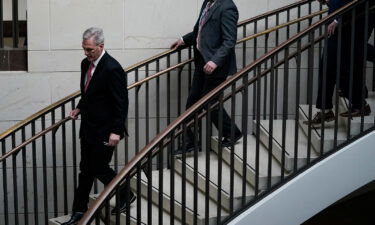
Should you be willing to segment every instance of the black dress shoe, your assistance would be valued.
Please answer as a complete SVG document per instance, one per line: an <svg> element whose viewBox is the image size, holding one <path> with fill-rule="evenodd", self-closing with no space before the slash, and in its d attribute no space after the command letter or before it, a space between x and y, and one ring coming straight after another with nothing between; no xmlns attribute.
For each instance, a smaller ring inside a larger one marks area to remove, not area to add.
<svg viewBox="0 0 375 225"><path fill-rule="evenodd" d="M230 139L230 137L224 137L223 141L222 142L222 146L225 147L229 147L235 144L241 139L243 135L241 134L237 135L236 138L235 136L233 140Z"/></svg>
<svg viewBox="0 0 375 225"><path fill-rule="evenodd" d="M323 121L323 116L324 118L324 122L330 122L334 120L335 118L335 116L332 110L328 110L330 111L324 113L320 111L318 112L314 115L312 120L303 121L303 124L308 125L315 127L316 127L320 126Z"/></svg>
<svg viewBox="0 0 375 225"><path fill-rule="evenodd" d="M73 225L77 224L82 217L83 217L84 213L82 212L73 212L69 221L66 222L61 224L62 225Z"/></svg>
<svg viewBox="0 0 375 225"><path fill-rule="evenodd" d="M130 191L128 199L129 200L127 204L126 197L126 192L128 192L124 190L120 195L119 203L117 204L116 202L116 206L112 209L111 214L114 215L119 211L120 213L124 212L127 208L129 206L136 200L136 197L133 192Z"/></svg>
<svg viewBox="0 0 375 225"><path fill-rule="evenodd" d="M352 109L351 113L349 113L349 111L344 112L340 114L340 116L345 117L356 117L367 116L371 114L371 109L369 105L367 103L365 107L364 108L363 112L362 113L361 109Z"/></svg>

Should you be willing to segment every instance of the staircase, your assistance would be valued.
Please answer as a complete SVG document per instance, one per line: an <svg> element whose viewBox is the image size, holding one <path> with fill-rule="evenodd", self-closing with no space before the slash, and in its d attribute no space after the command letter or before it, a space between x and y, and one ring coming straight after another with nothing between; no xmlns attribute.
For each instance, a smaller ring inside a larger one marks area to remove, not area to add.
<svg viewBox="0 0 375 225"><path fill-rule="evenodd" d="M128 129L134 131L134 135L119 145L112 164L119 171L117 177L105 188L96 183L89 203L91 207L79 224L220 224L228 222L244 209L258 201L331 152L338 151L342 146L374 129L374 115L345 121L337 117L337 122L323 124L323 128L306 127L302 122L316 112L312 103L312 91L316 88L311 81L317 78L314 61L318 61L326 37L322 31L326 22L333 17L356 8L359 3L353 2L339 10L336 14L318 21L324 12L316 1L307 1L298 2L242 22L238 25L242 35L238 41L237 55L242 55L242 70L231 77L217 89L207 95L183 114L183 104L192 75L192 49L170 50L126 69L134 79L134 83L128 86L133 108L129 114ZM76 187L77 165L79 161L79 144L76 136L79 123L65 118L66 112L74 107L79 97L79 92L71 95L0 135L0 141L3 155L0 159L2 164L3 183L1 191L4 201L2 221L6 224L60 224L66 220L71 207L72 191ZM232 146L223 148L221 141L221 131L212 128L210 111L225 108L245 136ZM117 191L125 184L137 194L137 199L125 213L110 215L110 211L114 206ZM196 152L175 156L173 152L184 140L185 129L190 126L200 131L196 136ZM265 47L263 55L251 54L249 46L256 48L264 41L265 46L273 46L269 42L275 41L275 48ZM345 100L337 99L337 112L346 111ZM369 102L375 110L375 95L371 92ZM263 21L267 24L264 31L256 27ZM280 21L283 14L287 14L285 23ZM156 68L156 73L152 74L149 68ZM155 113L149 109L156 107ZM159 107L165 103L167 107Z"/></svg>

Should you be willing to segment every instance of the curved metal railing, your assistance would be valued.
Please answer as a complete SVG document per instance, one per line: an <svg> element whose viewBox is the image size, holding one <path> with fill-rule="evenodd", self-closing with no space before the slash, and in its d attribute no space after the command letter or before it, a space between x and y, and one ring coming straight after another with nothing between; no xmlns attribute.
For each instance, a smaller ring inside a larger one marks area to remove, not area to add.
<svg viewBox="0 0 375 225"><path fill-rule="evenodd" d="M4 204L1 209L5 224L28 224L30 220L39 225L42 220L47 224L49 218L68 213L73 191L77 184L77 164L79 160L77 130L80 121L72 121L65 117L68 111L75 107L81 93L76 92L33 115L17 124L0 135L0 142L3 155L1 157L3 181L1 189ZM149 142L150 138L155 136L183 111L183 103L188 91L192 74L192 49L171 49L126 69L131 85L127 88L132 90L129 94L131 105L127 127L132 135L119 146L115 154L113 165L116 169L121 168L145 145ZM313 20L318 20L326 12L309 1L301 1L239 23L239 37L237 53L242 56L241 64L246 65L258 57L258 54L265 53L274 46L285 40L305 26L311 24ZM94 193L103 188L100 184L95 184ZM249 54L253 48L260 50L253 54ZM152 164L157 165L156 159ZM165 109L159 106L166 105ZM40 195L40 191L45 194Z"/></svg>
<svg viewBox="0 0 375 225"><path fill-rule="evenodd" d="M350 48L352 54L358 47L363 57L360 65L365 72L366 60L369 12L374 13L374 8L369 7L369 1L361 0L352 2L295 35L241 70L201 99L182 114L143 148L118 174L116 178L102 191L79 224L82 225L101 220L107 224L131 223L186 224L197 224L226 223L247 208L309 167L361 136L375 130L373 114L341 122L338 115L340 106L339 92L335 91L335 119L332 126L322 121L321 128L305 125L301 122L312 118L314 91L317 87L316 61L321 61L320 66L327 67L327 50L320 51L320 46L327 46L329 36L324 32L326 23L338 17L338 46L342 46L337 49L336 88L340 90L340 70L345 62L350 61L349 72L352 81L354 67L354 57L361 57L353 54L342 55L340 50L344 47ZM218 126L217 137L212 137L211 111L218 110L221 122L224 108L229 111L232 119L232 131L230 139L234 138L234 123L239 124L244 135L239 144L232 143L227 147L223 147L222 135L222 125ZM122 214L118 213L114 216L109 216L110 209L125 186L128 191L130 187L137 194L137 201ZM189 127L195 130L193 155L188 156L186 151L177 157L172 155L179 142L186 143L186 131ZM141 169L146 166L150 168L156 157L159 169L148 174L144 174ZM365 32L365 41L356 39L357 32ZM254 180L246 178L249 172L254 172ZM235 184L235 177L240 172L241 181ZM358 22L361 16L365 25L361 29ZM326 85L326 75L323 75L322 86ZM223 174L224 167L229 167L229 173ZM225 198L229 199L229 206L225 205ZM349 36L349 43L342 41ZM353 127L360 127L352 134ZM165 212L169 212L169 217L164 216ZM239 169L236 163L242 162ZM254 156L254 162L248 159ZM280 110L275 110L277 103ZM349 87L350 92L356 91ZM327 135L330 128L332 133ZM366 84L362 82L363 89Z"/></svg>

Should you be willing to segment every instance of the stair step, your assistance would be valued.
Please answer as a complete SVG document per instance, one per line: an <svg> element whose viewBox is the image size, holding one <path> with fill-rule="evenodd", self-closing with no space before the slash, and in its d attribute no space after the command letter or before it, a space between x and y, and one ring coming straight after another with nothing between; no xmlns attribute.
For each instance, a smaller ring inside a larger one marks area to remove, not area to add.
<svg viewBox="0 0 375 225"><path fill-rule="evenodd" d="M313 127L306 125L302 122L308 120L309 105L300 105L299 108L300 119L299 124L307 137L309 128L311 127L311 143L314 148L317 152L320 152L320 144L321 140L322 132L321 128ZM334 135L335 131L334 126L334 121L325 124L324 135L324 141L323 145L324 153L332 149L334 145ZM342 121L342 117L339 117L339 121L337 135L337 143L338 145L346 141L347 137L346 133L346 129ZM312 115L315 115L318 111L315 106L312 106Z"/></svg>
<svg viewBox="0 0 375 225"><path fill-rule="evenodd" d="M66 222L70 219L71 215L66 215L62 216L54 218L49 219L49 223L47 224L52 225L60 225L65 222Z"/></svg>
<svg viewBox="0 0 375 225"><path fill-rule="evenodd" d="M140 203L141 207L141 214L140 216L141 220L141 224L147 224L148 222L148 214L147 216L148 208L148 202L146 198L142 196L141 199ZM138 199L132 203L130 207L130 224L132 225L136 225L137 223L137 209ZM152 224L158 224L159 222L159 209L157 205L153 204L152 203L151 209L152 211L151 216ZM164 211L163 212L163 224L170 224L170 217L168 213ZM126 213L121 213L120 216L120 223L118 224L126 224ZM91 203L97 199L98 195L93 195L91 196L90 197L90 203ZM115 197L111 199L110 204L111 210L115 205ZM112 216L111 217L111 224L115 224L115 215L114 215ZM175 219L173 223L177 225L182 223Z"/></svg>
<svg viewBox="0 0 375 225"><path fill-rule="evenodd" d="M182 177L175 170L174 177L174 205L175 217L180 220L182 219ZM187 224L193 224L194 218L194 186L186 179L186 188L185 192L186 200L186 208L185 212ZM170 186L171 170L167 169L163 169L163 207L165 211L169 213L171 208L170 205L170 196L171 191ZM205 194L198 190L197 191L198 204L197 202L197 216L198 224L205 224ZM159 199L159 171L152 171L152 200L154 204L158 205ZM216 224L217 218L217 205L211 198L209 201L209 224ZM147 179L143 172L142 174L141 191L143 196L147 197ZM223 219L229 214L221 207L221 215ZM131 184L133 190L136 186L136 179L132 179Z"/></svg>
<svg viewBox="0 0 375 225"><path fill-rule="evenodd" d="M366 100L372 110L370 115L368 116L363 117L364 121L363 122L363 128L364 130L368 129L373 126L375 117L375 92L370 92L368 93L368 97ZM350 135L356 135L360 133L361 126L361 122L362 118L360 117L355 117L350 120ZM348 110L349 102L344 98L340 98L340 103L345 111L347 111ZM343 121L346 128L348 128L348 121L346 117Z"/></svg>
<svg viewBox="0 0 375 225"><path fill-rule="evenodd" d="M246 178L254 187L256 176L255 172L256 158L256 139L254 135L247 135L247 147L246 145L247 153L246 174ZM268 169L268 150L260 142L259 149L259 189L267 189ZM243 150L244 138L241 138L234 147L234 168L237 173L241 176L243 175ZM281 166L274 157L272 157L271 165L271 184L275 183L280 180ZM225 147L222 152L222 156L224 161L230 165L231 159L231 152L230 148ZM218 137L214 136L216 137L212 137L211 147L218 155Z"/></svg>
<svg viewBox="0 0 375 225"><path fill-rule="evenodd" d="M295 155L295 120L286 120L285 147L285 169L288 171L292 170L294 165ZM280 162L282 161L283 150L282 145L283 132L282 131L283 124L283 120L273 120L273 141L272 152L276 159ZM307 161L307 156L308 142L306 137L299 126L298 128L298 155L296 156L297 160L297 167L299 168L305 165ZM260 140L268 149L269 141L269 120L260 120ZM318 157L315 151L311 150L311 159Z"/></svg>
<svg viewBox="0 0 375 225"><path fill-rule="evenodd" d="M218 175L219 165L219 159L216 153L212 151L209 152L210 162L210 172L209 177L210 185L210 189L209 191L211 199L217 202L218 185L219 173ZM223 161L222 163L221 190L222 195L221 196L222 205L227 211L230 207L230 178L231 170L228 164ZM206 193L206 187L205 189L206 181L206 152L200 152L197 157L198 171L199 176L198 183L199 189L204 193ZM234 210L241 206L242 200L242 179L240 175L233 170L234 185L233 190L234 206ZM187 178L190 182L194 183L194 156L187 156L186 159L186 170L189 175ZM250 183L246 182L245 188L246 192L246 202L253 198L254 194L254 190ZM182 160L177 160L178 164L182 164Z"/></svg>

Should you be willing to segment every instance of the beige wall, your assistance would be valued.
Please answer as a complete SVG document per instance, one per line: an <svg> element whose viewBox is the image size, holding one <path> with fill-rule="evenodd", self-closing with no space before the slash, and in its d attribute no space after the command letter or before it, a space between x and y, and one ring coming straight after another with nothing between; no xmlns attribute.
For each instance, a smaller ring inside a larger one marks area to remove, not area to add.
<svg viewBox="0 0 375 225"><path fill-rule="evenodd" d="M29 72L0 72L0 132L2 132L18 121L21 120L78 89L79 75L79 63L84 56L81 47L81 36L83 31L90 26L98 26L104 29L106 39L105 44L106 49L126 67L167 49L172 41L191 30L196 20L203 0L108 0L104 1L100 0L28 0L27 4L28 24L28 50ZM239 9L240 21L295 1L293 0L235 0ZM10 4L11 0L5 0L5 5ZM26 0L19 0L21 5L23 1L26 8Z"/></svg>

